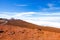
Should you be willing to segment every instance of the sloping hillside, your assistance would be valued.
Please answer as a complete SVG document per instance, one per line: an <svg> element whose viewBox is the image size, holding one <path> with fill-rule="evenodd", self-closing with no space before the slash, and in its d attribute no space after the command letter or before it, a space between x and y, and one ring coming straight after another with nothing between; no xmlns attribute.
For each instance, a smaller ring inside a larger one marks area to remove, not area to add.
<svg viewBox="0 0 60 40"><path fill-rule="evenodd" d="M36 24L29 23L22 20L16 19L8 19L10 20L6 19L0 19L0 20L4 20L4 22L2 21L0 25L0 40L60 40L60 30L59 32L60 29L48 27L35 25ZM7 21L7 22L6 23L6 21Z"/></svg>
<svg viewBox="0 0 60 40"><path fill-rule="evenodd" d="M5 24L8 25L10 25L22 27L35 29L35 28L38 29L49 31L54 31L52 32L56 31L54 32L60 32L59 29L60 31L60 29L55 28L46 26L40 26L35 24L29 23L25 21L18 19L11 19L6 21L9 21Z"/></svg>

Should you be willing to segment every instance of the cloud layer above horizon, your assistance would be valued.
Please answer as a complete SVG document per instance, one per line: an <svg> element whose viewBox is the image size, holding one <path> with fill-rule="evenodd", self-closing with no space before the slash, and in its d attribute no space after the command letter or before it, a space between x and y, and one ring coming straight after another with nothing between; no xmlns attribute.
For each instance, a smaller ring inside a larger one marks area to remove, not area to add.
<svg viewBox="0 0 60 40"><path fill-rule="evenodd" d="M59 28L60 28L60 12L54 13L42 12L20 12L22 13L16 12L11 12L13 13L9 12L2 12L0 15L1 18L6 18L11 19L9 18L21 19L28 22L39 25L48 26Z"/></svg>

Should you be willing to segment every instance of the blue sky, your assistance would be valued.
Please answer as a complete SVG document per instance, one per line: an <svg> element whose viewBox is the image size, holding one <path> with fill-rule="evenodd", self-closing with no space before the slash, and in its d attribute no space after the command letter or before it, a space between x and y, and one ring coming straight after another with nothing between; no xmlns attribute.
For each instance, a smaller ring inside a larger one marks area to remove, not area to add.
<svg viewBox="0 0 60 40"><path fill-rule="evenodd" d="M0 0L0 18L8 18L9 19L13 17L13 18L20 19L33 23L38 25L51 26L55 27L60 28L60 0Z"/></svg>
<svg viewBox="0 0 60 40"><path fill-rule="evenodd" d="M41 10L45 8L49 9L49 7L54 7L52 6L59 8L60 6L60 0L0 0L0 11L5 12L39 12L44 10ZM57 10L53 10L53 13L55 11L59 11L60 9L55 9ZM52 10L47 10L50 11Z"/></svg>

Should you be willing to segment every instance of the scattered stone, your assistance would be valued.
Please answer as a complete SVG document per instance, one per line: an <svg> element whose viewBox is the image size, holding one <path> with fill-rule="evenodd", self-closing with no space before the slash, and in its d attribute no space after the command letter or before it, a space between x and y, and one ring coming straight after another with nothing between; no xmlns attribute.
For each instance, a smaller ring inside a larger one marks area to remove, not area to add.
<svg viewBox="0 0 60 40"><path fill-rule="evenodd" d="M37 29L40 30L41 32L41 29Z"/></svg>
<svg viewBox="0 0 60 40"><path fill-rule="evenodd" d="M0 29L0 33L3 33L5 31L1 30Z"/></svg>

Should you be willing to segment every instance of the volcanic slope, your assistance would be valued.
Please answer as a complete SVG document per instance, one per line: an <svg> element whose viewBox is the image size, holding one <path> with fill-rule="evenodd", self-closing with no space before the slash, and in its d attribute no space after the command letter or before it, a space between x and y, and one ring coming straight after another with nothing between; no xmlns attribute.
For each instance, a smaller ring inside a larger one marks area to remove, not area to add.
<svg viewBox="0 0 60 40"><path fill-rule="evenodd" d="M39 26L34 24L36 24L29 23L19 19L9 19L9 20L8 19L5 19L5 21L7 21L7 23L3 22L3 23L1 23L1 25L0 25L0 40L60 40L60 31L59 31L60 29L57 28L48 27L48 26ZM1 19L1 20L4 20L4 19ZM5 23L4 25L3 23ZM3 25L2 24L3 24Z"/></svg>

